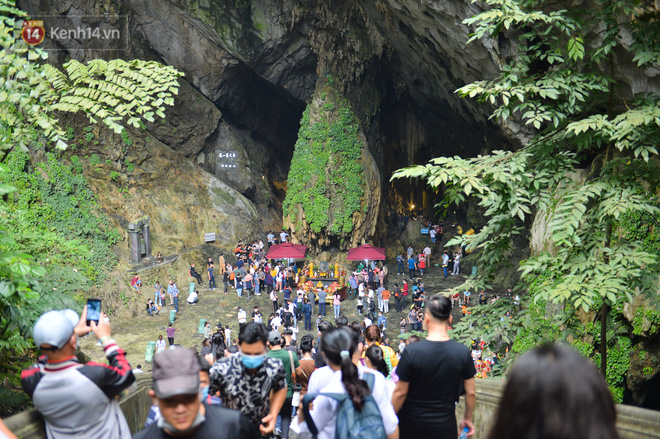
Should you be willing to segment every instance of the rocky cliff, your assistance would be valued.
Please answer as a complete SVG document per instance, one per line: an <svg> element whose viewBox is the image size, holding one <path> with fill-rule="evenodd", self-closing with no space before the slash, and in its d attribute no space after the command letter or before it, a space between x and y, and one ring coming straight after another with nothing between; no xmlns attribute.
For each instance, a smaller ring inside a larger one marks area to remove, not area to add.
<svg viewBox="0 0 660 439"><path fill-rule="evenodd" d="M339 92L351 103L365 146L368 168L374 169L369 180L367 211L361 214L359 233L348 240L352 244L379 238L377 224L383 221L385 208L416 202L422 206L421 189L405 183L394 191L385 184L394 169L444 154L475 154L482 150L515 144L521 133L497 126L486 119L487 110L456 96L454 90L467 82L495 74L502 47L474 43L468 51L465 44L469 30L460 22L477 11L470 2L419 2L395 0L325 1L280 0L202 0L189 2L172 0L100 1L71 0L23 1L18 4L34 16L58 16L73 23L94 22L79 16L126 15L126 50L101 51L85 50L84 41L58 41L46 39L42 46L52 49L51 60L57 64L69 58L86 59L105 57L156 59L186 73L174 108L169 110L165 121L147 126L145 131L130 132L135 144L127 149L116 136L106 136L110 150L126 150L126 159L135 161L135 174L125 174L123 166L116 166L119 185L111 185L101 166L90 170L91 183L101 197L127 221L149 213L153 219L154 248L176 251L178 246L199 245L203 231L220 232L228 243L281 225L287 178L303 110L312 98L319 76L331 73L336 79ZM213 191L223 191L226 204L215 216L228 214L224 225L213 221ZM129 201L114 196L115 186L132 194ZM193 212L197 205L209 211Z"/></svg>

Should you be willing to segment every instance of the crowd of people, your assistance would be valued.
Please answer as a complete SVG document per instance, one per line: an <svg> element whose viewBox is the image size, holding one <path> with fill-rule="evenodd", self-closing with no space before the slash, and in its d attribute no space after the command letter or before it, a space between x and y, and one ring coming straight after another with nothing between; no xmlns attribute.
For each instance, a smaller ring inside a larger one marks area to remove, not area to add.
<svg viewBox="0 0 660 439"><path fill-rule="evenodd" d="M351 437L350 432L364 438L457 438L460 430L470 437L474 432L473 413L476 399L474 355L467 347L451 339L448 330L453 320L451 299L437 293L426 298L421 316L427 337L410 336L398 355L385 341L379 327L373 324L366 327L341 315L334 324L322 319L315 335L305 334L297 344L292 335L268 328L265 323L253 320L242 325L236 340L219 324L214 333L209 326L199 354L196 349L160 345L153 359L152 388L149 392L153 402L144 428L133 436L138 439L165 438L231 438L288 437L292 429L302 438L316 437L324 439ZM86 306L80 317L73 310L49 311L40 317L34 327L34 341L43 354L38 363L22 373L23 386L44 418L49 439L82 437L107 438L132 437L116 396L130 387L140 369L133 370L111 335L109 324L102 314L99 323L86 321ZM570 348L548 344L522 357L512 370L489 438L548 437L559 439L578 437L616 439L615 409L606 384L593 365ZM81 363L74 356L80 337L91 332L100 340L109 364ZM461 394L465 396L465 410L457 420L455 406ZM11 437L12 433L0 425L0 434ZM553 394L561 404L544 400Z"/></svg>
<svg viewBox="0 0 660 439"><path fill-rule="evenodd" d="M349 432L364 432L362 438L456 438L462 433L468 437L474 434L475 377L486 377L497 359L481 341L470 348L451 339L452 309L457 304L466 314L471 292L449 296L426 293L424 277L433 253L428 245L418 254L411 246L396 258L398 273L390 273L383 263L360 264L348 277L345 301L338 294L300 290L295 266L266 260L264 241L257 240L247 244L237 243L231 263L221 254L216 264L209 257L204 278L191 263L188 274L201 287L207 280L209 291L217 289L215 275L222 279L222 294L236 294L240 304L236 315L238 330L234 338L229 324L205 322L201 347L185 348L174 342L178 329L171 321L155 343L150 396L154 400L143 429L132 436L139 439L164 438L288 438L292 430L301 438L331 439L350 437ZM34 340L43 354L38 363L21 374L24 388L44 417L49 439L82 437L109 438L132 437L116 397L129 388L142 368L131 369L124 352L111 337L109 321L104 314L98 323L86 321L86 307L80 317L72 310L46 312L34 326ZM612 402L605 384L592 365L566 347L551 345L536 350L521 359L508 384L490 438L549 437L560 439L576 437L616 438ZM579 408L567 404L565 415L576 417L576 431L588 432L590 423L600 423L597 436L586 434L577 436L562 426L547 426L541 418L556 419L562 408L541 404L527 393L526 385L539 394L553 389L572 402L581 397L602 411L578 418ZM169 298L169 305L179 312L179 289L172 278L165 287L156 281L152 297L147 298L146 312L157 316ZM98 339L110 364L80 363L73 357L80 337L92 332ZM445 277L459 274L463 248L443 252L440 261ZM386 334L392 298L400 332L410 335L394 347ZM521 299L509 290L501 295L477 294L481 305L504 299L517 306ZM262 310L253 296L267 295L273 309ZM289 239L284 231L277 238L272 232L267 235L268 246ZM186 302L194 307L200 297L192 286ZM465 411L457 420L455 406L464 394ZM554 372L547 381L538 377L550 364ZM137 291L144 287L138 274L130 282ZM332 305L334 322L327 320L326 302ZM529 416L523 421L513 421L516 412ZM577 371L577 378L557 371L563 370ZM0 439L12 436L0 426ZM552 435L539 434L550 428Z"/></svg>

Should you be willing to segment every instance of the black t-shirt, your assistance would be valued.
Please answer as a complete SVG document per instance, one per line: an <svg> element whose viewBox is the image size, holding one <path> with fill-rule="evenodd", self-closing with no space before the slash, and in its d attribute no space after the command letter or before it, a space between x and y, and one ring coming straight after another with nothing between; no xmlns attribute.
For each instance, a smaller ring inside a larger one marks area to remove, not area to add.
<svg viewBox="0 0 660 439"><path fill-rule="evenodd" d="M397 374L400 380L410 383L407 396L399 414L400 422L405 423L410 422L421 426L453 423L455 428L455 403L459 398L462 387L463 381L472 378L476 373L469 349L465 346L453 340L443 341L422 340L407 346L403 353L397 368Z"/></svg>
<svg viewBox="0 0 660 439"><path fill-rule="evenodd" d="M206 419L197 430L190 434L182 437L190 439L205 439L209 438L228 439L256 439L260 438L259 433L239 411L227 409L219 406L211 406L205 405L206 411L205 415ZM157 423L153 423L148 427L140 431L133 436L134 439L171 439L174 437L167 434L157 426Z"/></svg>
<svg viewBox="0 0 660 439"><path fill-rule="evenodd" d="M326 363L321 352L322 341L318 343L317 350L317 351L313 358L314 358L314 365L316 369L326 366Z"/></svg>

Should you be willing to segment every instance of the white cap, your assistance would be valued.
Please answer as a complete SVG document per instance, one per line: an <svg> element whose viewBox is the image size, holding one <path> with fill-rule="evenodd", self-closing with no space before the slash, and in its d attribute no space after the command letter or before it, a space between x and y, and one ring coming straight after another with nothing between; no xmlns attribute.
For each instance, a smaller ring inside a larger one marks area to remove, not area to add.
<svg viewBox="0 0 660 439"><path fill-rule="evenodd" d="M53 310L45 313L36 321L33 331L33 338L37 347L40 347L45 344L61 349L69 340L79 320L78 314L74 311L70 309L64 310Z"/></svg>

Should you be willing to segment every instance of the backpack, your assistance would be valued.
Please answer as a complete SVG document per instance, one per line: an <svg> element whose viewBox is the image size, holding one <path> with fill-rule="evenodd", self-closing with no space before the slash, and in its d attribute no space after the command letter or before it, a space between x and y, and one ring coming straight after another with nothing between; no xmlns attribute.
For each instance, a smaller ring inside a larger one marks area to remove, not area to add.
<svg viewBox="0 0 660 439"><path fill-rule="evenodd" d="M318 433L318 430L311 417L309 411L309 405L317 396L322 395L336 400L339 404L337 412L335 435L335 439L383 439L387 437L385 430L381 414L378 406L372 395L367 395L364 399L364 405L361 411L358 412L354 407L353 402L347 394L327 393L311 394L307 393L303 399L303 406L304 418L311 433L315 439ZM369 388L372 393L375 381L375 376L371 373L367 372L362 376Z"/></svg>

